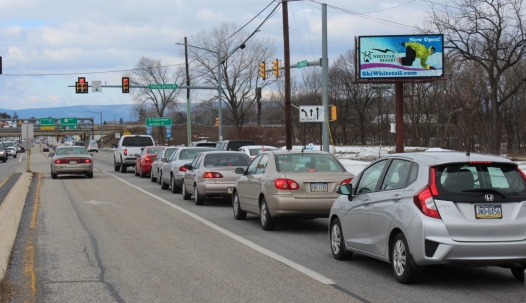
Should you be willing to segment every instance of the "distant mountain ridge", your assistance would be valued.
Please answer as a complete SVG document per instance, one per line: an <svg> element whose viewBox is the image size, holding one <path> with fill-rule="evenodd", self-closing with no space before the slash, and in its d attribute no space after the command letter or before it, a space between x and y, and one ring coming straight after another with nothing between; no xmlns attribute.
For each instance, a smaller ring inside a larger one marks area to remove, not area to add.
<svg viewBox="0 0 526 303"><path fill-rule="evenodd" d="M37 119L50 117L55 118L89 118L93 117L96 124L100 123L100 114L91 112L102 112L102 121L114 121L118 122L122 118L124 122L133 121L138 121L137 115L133 114L133 104L119 104L117 105L80 105L59 107L43 108L33 108L12 110L0 108L0 113L6 113L12 117L16 113L20 119L29 118L33 117Z"/></svg>

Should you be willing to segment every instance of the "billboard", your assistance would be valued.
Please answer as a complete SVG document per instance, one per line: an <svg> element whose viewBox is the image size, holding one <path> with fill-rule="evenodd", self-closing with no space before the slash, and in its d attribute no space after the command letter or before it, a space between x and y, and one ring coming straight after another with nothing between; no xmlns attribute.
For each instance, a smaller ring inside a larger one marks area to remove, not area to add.
<svg viewBox="0 0 526 303"><path fill-rule="evenodd" d="M443 77L444 72L443 35L399 35L395 36L361 36L357 38L357 49L358 79L410 79Z"/></svg>

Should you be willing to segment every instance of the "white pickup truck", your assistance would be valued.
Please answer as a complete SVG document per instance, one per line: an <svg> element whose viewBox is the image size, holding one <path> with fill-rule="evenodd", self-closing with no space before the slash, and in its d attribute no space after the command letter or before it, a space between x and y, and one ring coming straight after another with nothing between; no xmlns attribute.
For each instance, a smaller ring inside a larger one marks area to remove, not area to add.
<svg viewBox="0 0 526 303"><path fill-rule="evenodd" d="M153 146L155 145L154 141L152 137L148 135L125 135L120 138L117 147L114 152L114 170L123 173L127 173L127 167L130 166L134 167L137 156L146 146Z"/></svg>

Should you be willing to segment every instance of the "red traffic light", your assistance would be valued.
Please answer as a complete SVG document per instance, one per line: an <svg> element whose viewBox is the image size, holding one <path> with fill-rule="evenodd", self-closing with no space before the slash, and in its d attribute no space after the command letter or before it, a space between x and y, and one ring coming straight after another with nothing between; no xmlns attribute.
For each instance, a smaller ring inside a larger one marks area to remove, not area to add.
<svg viewBox="0 0 526 303"><path fill-rule="evenodd" d="M76 83L75 87L76 93L88 93L88 82L86 82L85 77L78 77L78 81Z"/></svg>
<svg viewBox="0 0 526 303"><path fill-rule="evenodd" d="M129 77L122 77L122 83L121 81L122 87L122 93L129 93Z"/></svg>

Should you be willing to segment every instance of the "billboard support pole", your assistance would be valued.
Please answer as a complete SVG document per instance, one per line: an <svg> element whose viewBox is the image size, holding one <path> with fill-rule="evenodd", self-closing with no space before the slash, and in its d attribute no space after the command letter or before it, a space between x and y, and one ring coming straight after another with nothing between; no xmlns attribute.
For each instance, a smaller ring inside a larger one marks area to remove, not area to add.
<svg viewBox="0 0 526 303"><path fill-rule="evenodd" d="M328 93L328 50L327 27L327 4L323 3L322 6L322 103L324 110L324 116L322 124L322 133L323 151L330 152L329 145L330 143L328 126L329 116Z"/></svg>
<svg viewBox="0 0 526 303"><path fill-rule="evenodd" d="M403 99L404 93L403 86L404 82L396 82L395 87L396 111L396 153L404 153L404 120Z"/></svg>

